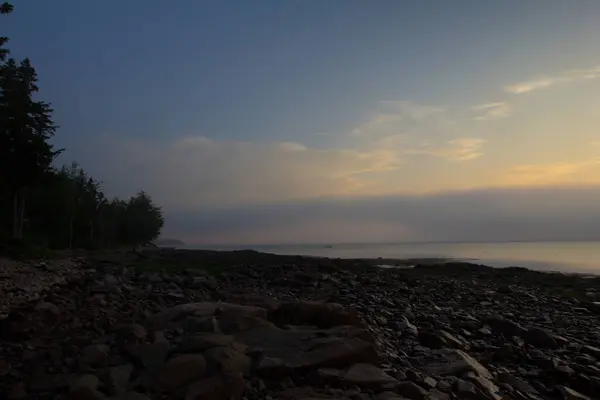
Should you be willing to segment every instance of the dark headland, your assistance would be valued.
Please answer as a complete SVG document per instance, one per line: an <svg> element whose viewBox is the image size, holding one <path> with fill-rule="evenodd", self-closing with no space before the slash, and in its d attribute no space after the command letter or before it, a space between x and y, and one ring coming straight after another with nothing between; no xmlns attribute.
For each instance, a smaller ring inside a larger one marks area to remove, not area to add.
<svg viewBox="0 0 600 400"><path fill-rule="evenodd" d="M222 252L153 249L145 251L75 252L44 261L13 261L0 258L0 397L4 399L107 399L130 400L163 399L378 399L597 399L600 392L600 285L599 278L532 271L521 268L496 269L474 264L445 262L420 264L418 260L352 260L273 255L251 251ZM378 264L417 265L412 269L378 268Z"/></svg>

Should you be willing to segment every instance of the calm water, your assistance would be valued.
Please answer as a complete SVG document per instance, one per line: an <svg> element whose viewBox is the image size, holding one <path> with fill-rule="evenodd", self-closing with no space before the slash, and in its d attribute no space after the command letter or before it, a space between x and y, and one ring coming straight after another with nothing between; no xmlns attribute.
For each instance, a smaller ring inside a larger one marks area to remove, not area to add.
<svg viewBox="0 0 600 400"><path fill-rule="evenodd" d="M408 258L448 258L471 261L497 267L518 266L540 270L571 272L600 273L600 242L507 242L503 243L430 243L408 244L346 244L334 245L330 248L320 245L250 246L234 246L222 247L218 249L251 249L278 254L322 256L327 257L352 258L374 258L378 257L403 259Z"/></svg>

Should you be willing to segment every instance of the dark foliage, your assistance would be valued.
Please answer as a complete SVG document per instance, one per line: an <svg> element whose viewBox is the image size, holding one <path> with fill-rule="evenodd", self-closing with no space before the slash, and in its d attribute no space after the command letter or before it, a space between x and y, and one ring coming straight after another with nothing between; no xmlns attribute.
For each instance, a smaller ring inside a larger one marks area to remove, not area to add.
<svg viewBox="0 0 600 400"><path fill-rule="evenodd" d="M0 241L14 245L25 242L55 248L93 248L145 244L157 238L164 223L160 207L155 206L148 194L141 192L126 201L117 199L108 200L102 190L101 183L90 176L76 163L57 169L51 166L62 150L56 150L50 142L57 128L52 121L53 111L49 104L34 98L37 93L37 73L28 59L20 61L8 57L9 52L4 46L9 38L0 37L0 136ZM12 5L5 3L0 5L0 15L12 12Z"/></svg>

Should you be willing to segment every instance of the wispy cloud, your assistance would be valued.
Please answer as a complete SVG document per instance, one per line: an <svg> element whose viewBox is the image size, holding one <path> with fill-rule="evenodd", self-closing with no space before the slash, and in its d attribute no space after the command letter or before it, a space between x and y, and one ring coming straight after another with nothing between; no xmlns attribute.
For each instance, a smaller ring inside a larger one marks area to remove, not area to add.
<svg viewBox="0 0 600 400"><path fill-rule="evenodd" d="M488 120L493 119L504 118L510 116L511 112L511 107L508 103L504 102L492 102L494 103L489 103L473 106L472 110L481 114L474 118L477 120Z"/></svg>
<svg viewBox="0 0 600 400"><path fill-rule="evenodd" d="M423 120L433 115L442 113L446 111L445 107L420 104L405 100L385 100L378 102L383 105L391 107L395 112L400 114L404 117L416 120Z"/></svg>
<svg viewBox="0 0 600 400"><path fill-rule="evenodd" d="M486 141L486 139L474 137L463 137L450 140L443 146L437 147L430 144L425 144L419 148L413 149L408 149L405 153L413 155L424 155L437 157L453 161L466 161L478 158L484 155L482 148Z"/></svg>
<svg viewBox="0 0 600 400"><path fill-rule="evenodd" d="M371 149L315 148L292 142L254 143L235 141L219 141L200 136L185 137L168 144L153 141L127 140L112 136L104 136L94 144L95 153L109 155L111 163L102 163L103 174L116 195L126 196L142 188L155 195L159 203L169 207L183 208L211 204L257 204L262 202L325 197L349 196L367 193L379 194L389 192L393 186L374 186L373 176L399 169L402 165L402 156L396 149ZM94 162L94 154L85 158L91 164L100 164L101 160Z"/></svg>
<svg viewBox="0 0 600 400"><path fill-rule="evenodd" d="M296 152L308 150L306 146L302 144L294 142L282 142L278 144L280 145L279 146L282 150L290 152Z"/></svg>
<svg viewBox="0 0 600 400"><path fill-rule="evenodd" d="M525 185L529 186L536 185L543 185L559 183L576 174L584 176L580 177L585 181L585 176L583 172L597 169L600 164L600 158L593 159L576 162L559 162L544 164L533 164L517 165L510 168L500 180L500 183L506 185Z"/></svg>
<svg viewBox="0 0 600 400"><path fill-rule="evenodd" d="M600 77L600 66L584 69L575 69L567 71L557 75L548 75L539 77L509 85L504 88L506 92L513 94L521 94L547 88L561 84L576 81L595 79Z"/></svg>
<svg viewBox="0 0 600 400"><path fill-rule="evenodd" d="M360 138L373 139L408 133L412 133L421 128L432 120L439 121L445 112L445 108L437 106L416 103L408 101L380 101L378 109L372 114L370 118L352 131L352 135Z"/></svg>

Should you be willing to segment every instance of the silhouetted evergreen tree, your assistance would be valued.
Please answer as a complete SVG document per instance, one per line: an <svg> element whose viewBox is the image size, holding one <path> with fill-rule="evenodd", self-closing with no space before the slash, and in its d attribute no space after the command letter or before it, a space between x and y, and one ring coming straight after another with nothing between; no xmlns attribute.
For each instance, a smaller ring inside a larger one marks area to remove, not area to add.
<svg viewBox="0 0 600 400"><path fill-rule="evenodd" d="M155 206L147 193L141 192L126 201L118 199L108 200L102 190L101 183L89 175L76 163L56 169L51 166L60 150L56 151L50 141L56 129L52 119L52 110L49 104L33 98L38 90L36 72L28 59L18 62L12 58L7 58L9 52L4 47L9 38L0 37L0 140L0 241L16 240L56 248L94 248L144 244L158 238L164 222L160 207ZM0 14L9 14L12 10L12 5L5 3L0 6Z"/></svg>

